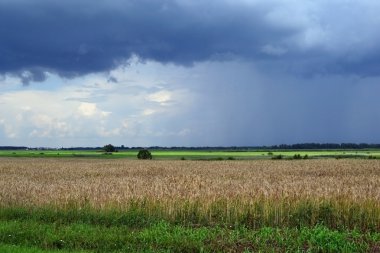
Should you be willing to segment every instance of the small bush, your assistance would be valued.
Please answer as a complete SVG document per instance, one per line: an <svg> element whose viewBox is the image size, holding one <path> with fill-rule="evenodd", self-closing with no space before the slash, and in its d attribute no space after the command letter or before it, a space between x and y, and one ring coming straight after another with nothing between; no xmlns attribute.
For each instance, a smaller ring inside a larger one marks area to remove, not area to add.
<svg viewBox="0 0 380 253"><path fill-rule="evenodd" d="M149 150L145 149L141 150L140 150L137 155L137 158L140 159L146 160L148 159L152 159L152 156Z"/></svg>
<svg viewBox="0 0 380 253"><path fill-rule="evenodd" d="M280 154L280 155L273 156L272 159L275 160L279 160L283 159L283 155Z"/></svg>
<svg viewBox="0 0 380 253"><path fill-rule="evenodd" d="M226 159L228 160L236 160L235 157L234 157L231 156Z"/></svg>
<svg viewBox="0 0 380 253"><path fill-rule="evenodd" d="M293 159L302 159L301 155L299 154L295 154L293 157Z"/></svg>

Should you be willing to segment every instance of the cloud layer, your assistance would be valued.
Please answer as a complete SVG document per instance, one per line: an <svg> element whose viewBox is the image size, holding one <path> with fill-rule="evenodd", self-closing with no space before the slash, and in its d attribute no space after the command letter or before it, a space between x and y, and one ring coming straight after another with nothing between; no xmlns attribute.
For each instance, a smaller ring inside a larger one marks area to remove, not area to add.
<svg viewBox="0 0 380 253"><path fill-rule="evenodd" d="M302 74L329 73L356 73L362 75L373 75L379 73L379 42L380 36L378 12L380 11L380 2L373 0L353 1L355 0L317 1L276 0L232 1L141 0L77 1L71 0L55 2L44 0L27 1L23 0L0 1L0 73L17 74L24 83L44 80L46 72L54 72L66 77L71 77L90 73L108 71L124 63L133 55L137 55L140 59L152 60L164 63L168 62L185 65L211 60L215 61L237 59L245 59L283 70Z"/></svg>
<svg viewBox="0 0 380 253"><path fill-rule="evenodd" d="M302 142L380 142L379 86L380 78L380 2L376 0L303 0L210 0L102 0L96 1L0 0L0 143L14 145L45 146L96 146L112 143L116 145L137 146L163 145L170 146L265 145Z"/></svg>

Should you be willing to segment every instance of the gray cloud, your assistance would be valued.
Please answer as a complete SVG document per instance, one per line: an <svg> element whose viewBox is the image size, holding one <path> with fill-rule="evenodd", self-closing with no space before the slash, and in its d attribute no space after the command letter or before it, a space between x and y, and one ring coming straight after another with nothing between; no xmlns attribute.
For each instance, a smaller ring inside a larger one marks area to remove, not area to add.
<svg viewBox="0 0 380 253"><path fill-rule="evenodd" d="M374 42L380 36L379 27L380 21L376 18L380 9L380 5L370 0L358 2L346 0L313 2L309 1L225 1L127 0L91 1L87 0L77 1L72 0L55 2L44 0L27 1L23 0L8 1L2 0L0 4L0 72L21 76L24 83L44 80L46 71L57 73L62 76L71 77L89 73L107 71L123 63L135 54L144 59L187 65L206 60L227 60L237 58L244 59L282 70L302 73L332 73L354 72L365 75L375 75L379 73L379 44Z"/></svg>
<svg viewBox="0 0 380 253"><path fill-rule="evenodd" d="M379 129L380 122L379 77L363 77L349 75L294 76L286 73L273 75L263 72L252 63L240 61L195 63L191 68L170 64L163 64L149 61L145 63L132 62L128 68L120 68L111 72L118 82L109 84L107 75L99 74L76 78L51 89L52 76L46 82L25 88L21 87L0 93L0 140L8 145L53 146L98 146L107 143L132 146L197 146L266 145L303 142L361 142L380 143Z"/></svg>

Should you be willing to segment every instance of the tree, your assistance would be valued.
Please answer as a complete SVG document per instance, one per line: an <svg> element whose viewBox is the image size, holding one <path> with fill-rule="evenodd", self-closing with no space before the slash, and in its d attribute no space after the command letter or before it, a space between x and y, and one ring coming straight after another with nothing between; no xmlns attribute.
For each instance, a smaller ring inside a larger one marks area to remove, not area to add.
<svg viewBox="0 0 380 253"><path fill-rule="evenodd" d="M137 155L137 158L140 159L152 159L152 156L149 150L145 149L143 149L139 151Z"/></svg>
<svg viewBox="0 0 380 253"><path fill-rule="evenodd" d="M106 144L103 148L105 152L110 153L117 151L116 150L116 149L113 145L109 144L107 146Z"/></svg>

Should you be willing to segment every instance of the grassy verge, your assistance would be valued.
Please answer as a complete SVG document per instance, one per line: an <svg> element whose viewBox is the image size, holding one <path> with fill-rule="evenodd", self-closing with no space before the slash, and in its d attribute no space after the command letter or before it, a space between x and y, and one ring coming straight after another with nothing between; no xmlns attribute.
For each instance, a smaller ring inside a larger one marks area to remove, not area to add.
<svg viewBox="0 0 380 253"><path fill-rule="evenodd" d="M237 227L233 229L222 227L192 227L172 224L162 221L138 228L126 226L116 226L92 225L75 222L63 225L54 223L49 224L32 221L9 220L0 222L0 237L2 248L10 252L45 252L41 250L55 250L109 252L196 252L201 251L205 252L248 251L290 251L294 252L308 250L312 252L366 252L370 250L375 250L379 247L380 233L361 233L357 231L341 231L331 230L323 226L318 226L311 228L288 228L278 229L266 227L256 230L251 230L244 227ZM12 245L17 245L14 249Z"/></svg>
<svg viewBox="0 0 380 253"><path fill-rule="evenodd" d="M264 225L259 228L250 228L243 224L228 225L222 222L213 224L203 224L188 222L183 223L166 220L159 217L149 216L141 210L113 211L98 211L93 209L71 210L57 210L46 208L27 209L23 208L2 208L0 214L0 252L28 252L39 253L60 250L79 252L239 252L281 252L285 251L296 252L308 251L313 252L375 252L380 249L380 231L362 231L358 229L333 229L321 224L309 226L305 225L292 227L269 227Z"/></svg>
<svg viewBox="0 0 380 253"><path fill-rule="evenodd" d="M36 247L29 247L13 245L0 244L0 252L5 253L70 253L74 251L58 250L54 250L44 249ZM74 252L81 253L86 253L86 251L83 251L79 250L81 251L76 251Z"/></svg>

